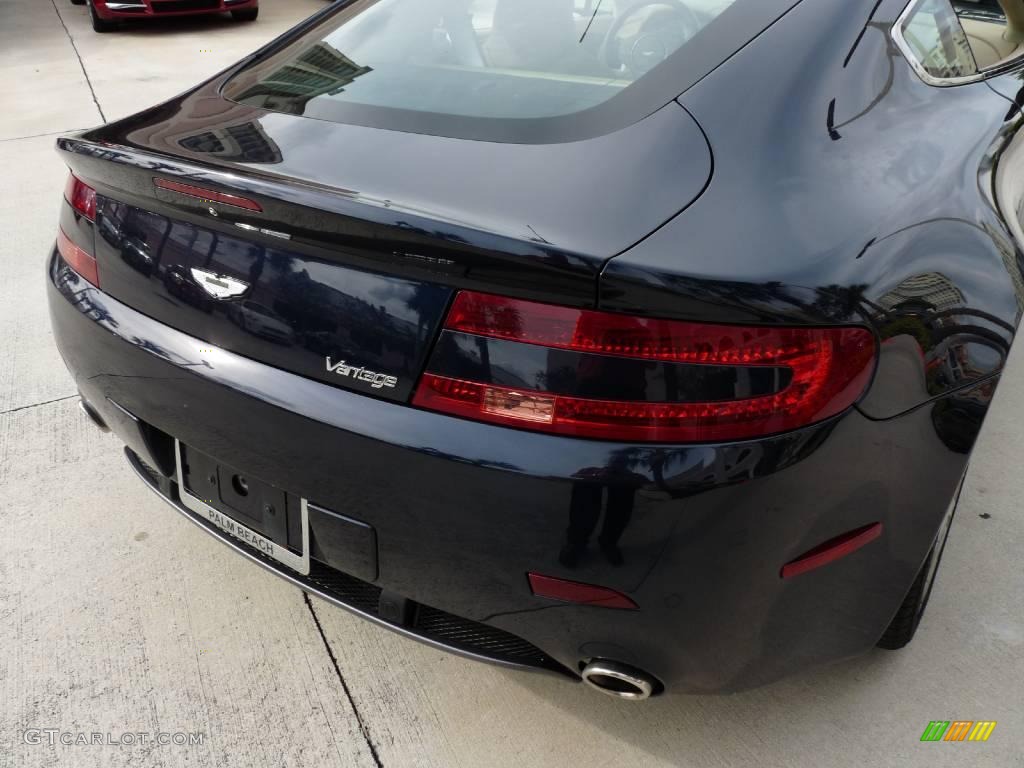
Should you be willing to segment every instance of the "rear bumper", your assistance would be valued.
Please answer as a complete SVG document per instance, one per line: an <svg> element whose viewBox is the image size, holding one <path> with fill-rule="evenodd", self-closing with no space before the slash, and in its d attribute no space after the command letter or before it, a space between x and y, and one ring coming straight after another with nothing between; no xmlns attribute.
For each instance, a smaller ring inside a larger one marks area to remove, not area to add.
<svg viewBox="0 0 1024 768"><path fill-rule="evenodd" d="M163 3L159 0L124 0L117 2L110 0L94 0L94 6L99 17L105 20L140 18L155 18L222 13L230 11L258 7L258 0L239 0L235 3L228 0L207 1L201 0L172 0Z"/></svg>
<svg viewBox="0 0 1024 768"><path fill-rule="evenodd" d="M581 660L604 657L643 668L673 690L704 692L738 690L769 682L795 670L864 652L880 637L922 563L968 459L944 443L930 406L889 422L872 422L854 411L832 422L776 438L731 445L631 446L513 431L433 414L341 390L234 355L147 318L80 280L55 255L50 264L49 303L57 343L82 392L126 443L145 457L148 441L115 404L157 429L268 482L375 526L378 541L379 587L441 611L519 637L568 670L577 671ZM531 594L525 575L530 571L610 587L629 595L641 608L629 611L553 602ZM827 539L875 521L884 524L884 536L851 556L793 580L780 579L781 565ZM611 536L623 560L615 566L597 543ZM579 544L577 563L560 558L570 540ZM174 503L174 484L164 479L164 496ZM506 662L497 653L469 654ZM456 642L434 642L468 652ZM397 629L424 637L413 626Z"/></svg>
<svg viewBox="0 0 1024 768"><path fill-rule="evenodd" d="M129 465L140 479L165 502L197 526L255 564L274 573L305 591L372 622L429 645L473 659L529 671L546 671L571 676L571 672L525 641L507 633L433 609L421 611L404 626L381 618L378 608L381 588L314 563L310 575L304 576L281 566L254 549L210 524L185 506L178 496L175 483L169 481L131 449L126 447L125 452Z"/></svg>

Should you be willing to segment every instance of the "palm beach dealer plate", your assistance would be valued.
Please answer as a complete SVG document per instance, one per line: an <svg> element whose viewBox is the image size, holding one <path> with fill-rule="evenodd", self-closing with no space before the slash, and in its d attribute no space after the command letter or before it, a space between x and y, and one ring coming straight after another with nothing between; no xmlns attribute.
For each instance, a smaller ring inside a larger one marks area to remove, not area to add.
<svg viewBox="0 0 1024 768"><path fill-rule="evenodd" d="M214 508L188 491L184 479L181 446L176 439L175 444L178 488L181 501L186 507L205 520L236 539L254 548L263 554L283 564L300 574L308 575L310 571L310 543L307 499L301 498L302 553L298 554L240 523L226 514Z"/></svg>

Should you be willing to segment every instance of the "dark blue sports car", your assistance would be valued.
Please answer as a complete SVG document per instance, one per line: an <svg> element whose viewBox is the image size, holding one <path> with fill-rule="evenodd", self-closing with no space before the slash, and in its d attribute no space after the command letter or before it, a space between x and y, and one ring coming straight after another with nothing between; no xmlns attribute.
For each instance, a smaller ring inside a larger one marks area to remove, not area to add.
<svg viewBox="0 0 1024 768"><path fill-rule="evenodd" d="M150 487L189 520L245 557L308 591L402 634L475 658L562 675L623 698L751 688L808 666L910 642L928 600L964 473L1024 308L1021 250L1024 239L1024 4L945 0L353 0L333 4L233 67L171 101L99 128L58 139L70 175L47 277L54 334L92 421L123 439L129 464Z"/></svg>

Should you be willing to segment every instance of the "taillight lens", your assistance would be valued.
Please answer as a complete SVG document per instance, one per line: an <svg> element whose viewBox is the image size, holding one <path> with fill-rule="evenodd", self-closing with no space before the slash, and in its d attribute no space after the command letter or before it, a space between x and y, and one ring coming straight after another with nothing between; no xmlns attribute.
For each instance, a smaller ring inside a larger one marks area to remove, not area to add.
<svg viewBox="0 0 1024 768"><path fill-rule="evenodd" d="M870 379L876 354L873 333L862 327L747 327L674 321L568 308L472 292L460 292L445 321L445 332L579 353L577 368L593 372L595 356L643 361L670 367L673 379L688 377L699 384L707 371L774 368L788 372L780 389L769 394L732 399L692 397L694 387L686 388L687 396L671 401L594 399L574 393L508 386L493 379L475 381L431 365L419 384L413 402L420 407L482 421L545 432L591 438L643 442L692 442L746 439L797 429L841 413L859 399Z"/></svg>
<svg viewBox="0 0 1024 768"><path fill-rule="evenodd" d="M94 222L96 217L96 191L72 174L68 178L65 191L65 197L67 201L77 212Z"/></svg>
<svg viewBox="0 0 1024 768"><path fill-rule="evenodd" d="M58 229L57 248L65 262L79 275L95 286L99 285L98 269L96 259L90 254L70 240L63 229Z"/></svg>
<svg viewBox="0 0 1024 768"><path fill-rule="evenodd" d="M60 227L57 238L57 249L64 261L78 274L93 285L99 286L99 280L97 262L94 255L82 247L73 241L64 229ZM96 191L70 173L65 189L64 195L67 202L75 211L92 223L83 226L90 240L93 238L92 228L96 218Z"/></svg>

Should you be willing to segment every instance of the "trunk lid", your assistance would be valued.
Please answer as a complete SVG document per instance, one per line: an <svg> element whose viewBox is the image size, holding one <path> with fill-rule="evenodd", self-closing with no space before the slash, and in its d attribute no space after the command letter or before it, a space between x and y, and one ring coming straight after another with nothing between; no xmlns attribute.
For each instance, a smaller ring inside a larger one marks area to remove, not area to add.
<svg viewBox="0 0 1024 768"><path fill-rule="evenodd" d="M338 386L400 401L408 398L452 291L439 283L371 272L310 257L289 248L286 241L238 229L239 235L99 195L97 207L96 250L102 289L147 315L211 344L202 354L215 354L214 348L222 348Z"/></svg>
<svg viewBox="0 0 1024 768"><path fill-rule="evenodd" d="M102 290L142 312L211 344L318 380L384 398L408 401L455 288L466 288L579 306L594 306L598 276L605 261L646 236L698 196L709 178L712 159L702 132L686 111L674 103L618 133L569 144L519 145L469 141L352 126L263 111L229 102L204 87L182 98L114 124L58 141L67 164L98 193L95 245ZM206 199L159 187L157 179L217 192ZM237 195L256 203L257 211L226 204L217 195Z"/></svg>

